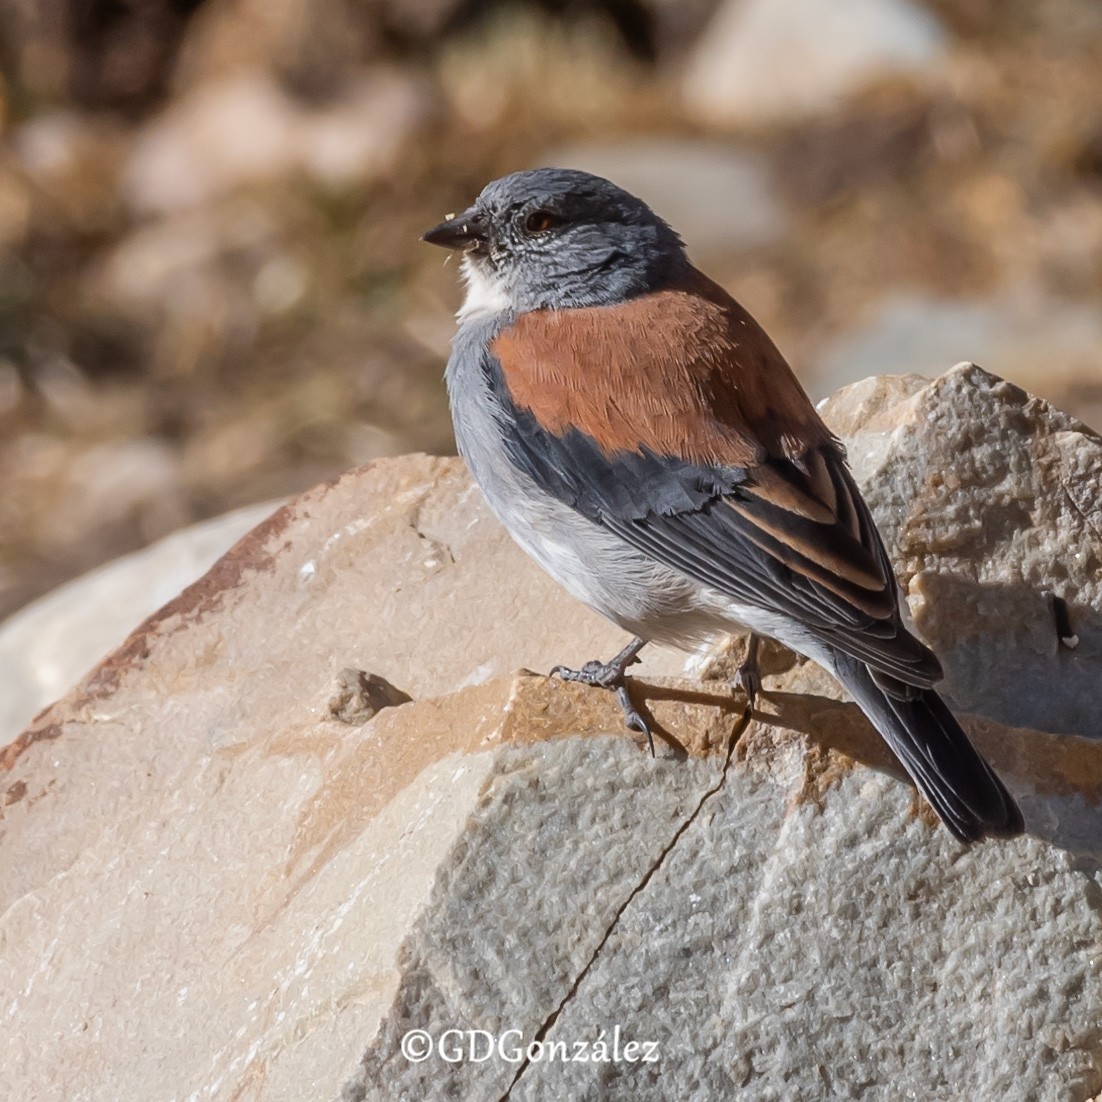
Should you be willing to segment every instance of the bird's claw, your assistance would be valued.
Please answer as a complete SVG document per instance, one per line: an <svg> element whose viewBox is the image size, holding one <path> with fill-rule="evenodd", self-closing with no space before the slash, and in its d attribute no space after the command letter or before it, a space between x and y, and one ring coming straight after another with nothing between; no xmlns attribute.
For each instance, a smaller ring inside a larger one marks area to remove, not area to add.
<svg viewBox="0 0 1102 1102"><path fill-rule="evenodd" d="M762 687L762 678L759 670L747 667L745 664L740 666L736 674L736 681L746 694L751 709L754 705L757 697Z"/></svg>
<svg viewBox="0 0 1102 1102"><path fill-rule="evenodd" d="M753 709L758 695L762 688L762 676L759 663L759 649L760 643L757 635L750 635L745 655L736 672L735 681L747 695L749 707Z"/></svg>
<svg viewBox="0 0 1102 1102"><path fill-rule="evenodd" d="M653 759L656 756L653 735L648 724L631 702L626 685L621 685L617 691L617 697L622 710L626 726L645 735L647 739L650 755Z"/></svg>
<svg viewBox="0 0 1102 1102"><path fill-rule="evenodd" d="M611 662L603 663L597 660L592 660L585 663L579 671L559 664L551 669L550 675L566 681L577 682L604 688L615 688L622 683L624 677L623 668Z"/></svg>
<svg viewBox="0 0 1102 1102"><path fill-rule="evenodd" d="M646 735L651 755L655 756L653 737L649 725L632 703L626 685L625 671L627 667L639 661L638 653L644 645L642 638L636 638L610 662L595 660L587 661L578 671L562 665L553 666L549 675L567 681L576 682L598 687L615 690L622 710L626 726Z"/></svg>

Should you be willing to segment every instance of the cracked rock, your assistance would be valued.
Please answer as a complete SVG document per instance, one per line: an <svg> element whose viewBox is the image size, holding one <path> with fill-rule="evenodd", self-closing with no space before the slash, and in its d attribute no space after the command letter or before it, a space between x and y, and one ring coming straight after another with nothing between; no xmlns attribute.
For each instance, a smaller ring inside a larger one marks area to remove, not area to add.
<svg viewBox="0 0 1102 1102"><path fill-rule="evenodd" d="M729 659L691 664L708 678L687 677L684 657L646 650L632 690L656 730L657 758L626 731L613 694L527 672L614 654L624 636L568 598L507 540L458 461L412 456L362 467L283 506L152 618L0 753L0 966L12 980L0 993L0 1062L12 1097L338 1099L978 1098L1087 1099L1102 1089L1102 742L1087 739L1088 678L1099 684L1097 546L1098 439L1050 408L969 367L934 381L880 379L843 393L829 407L891 542L918 626L944 652L954 692L978 714L962 720L1023 804L1029 834L964 850L932 818L881 741L816 667L771 655L765 692L752 716L723 678ZM351 725L332 716L319 689L348 667L351 701L369 669L415 698ZM1074 550L1057 586L1080 646L1059 647L1049 599L1034 623L1018 604L1063 542ZM970 647L1002 662L988 691ZM1033 690L1050 701L1043 726L1028 703ZM430 1039L428 1052L402 1046L417 1029Z"/></svg>

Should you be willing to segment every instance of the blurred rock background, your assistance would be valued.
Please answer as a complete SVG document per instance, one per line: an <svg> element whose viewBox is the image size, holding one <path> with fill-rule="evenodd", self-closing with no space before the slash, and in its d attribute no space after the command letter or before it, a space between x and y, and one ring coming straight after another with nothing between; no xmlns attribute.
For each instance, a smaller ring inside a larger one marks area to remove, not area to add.
<svg viewBox="0 0 1102 1102"><path fill-rule="evenodd" d="M453 449L441 377L459 294L455 266L417 240L421 230L469 201L490 177L550 162L598 171L645 196L684 234L697 261L749 306L776 339L817 398L867 373L937 372L970 358L1102 426L1102 6L1094 0L398 0L3 0L0 24L0 618L66 578L194 520L295 491L379 454Z"/></svg>

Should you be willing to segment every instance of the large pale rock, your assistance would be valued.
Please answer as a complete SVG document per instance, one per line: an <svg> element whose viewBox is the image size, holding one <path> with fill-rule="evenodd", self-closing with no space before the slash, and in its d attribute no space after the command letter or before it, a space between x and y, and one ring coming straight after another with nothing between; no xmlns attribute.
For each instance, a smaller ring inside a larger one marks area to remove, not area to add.
<svg viewBox="0 0 1102 1102"><path fill-rule="evenodd" d="M1024 803L1030 836L964 851L931 818L853 705L794 689L816 683L804 665L779 678L753 721L722 680L683 679L681 657L656 652L634 685L659 734L655 760L624 732L611 695L519 671L611 653L624 637L565 596L514 548L489 516L458 461L411 458L376 463L295 500L255 530L6 749L0 823L0 968L14 980L0 992L0 1059L12 1097L296 1099L812 1097L1085 1099L1102 1088L1102 920L1097 905L1102 844L1102 743L968 720L977 740ZM451 1052L445 1030L485 1030L502 1039L501 1054L485 1060L406 1059L401 1041L410 1029L426 1029ZM339 721L350 667L363 668L413 697L358 726ZM620 1060L562 1063L561 1054L601 1039ZM655 1042L658 1064L626 1060L627 1042ZM558 1056L524 1060L523 1049L539 1038ZM913 398L915 388L887 382L885 392Z"/></svg>
<svg viewBox="0 0 1102 1102"><path fill-rule="evenodd" d="M944 662L947 691L959 708L1019 726L1102 738L1102 438L1073 418L971 364L963 364L931 383L916 376L858 382L827 401L822 411L830 426L847 441L850 461L884 534L918 629ZM1068 624L1062 629L1053 605L1053 596L1066 603ZM1069 646L1060 636L1070 626Z"/></svg>
<svg viewBox="0 0 1102 1102"><path fill-rule="evenodd" d="M873 79L896 73L921 72L944 57L947 35L929 10L908 0L725 0L702 39L685 75L684 94L688 108L707 123L759 124L826 110Z"/></svg>
<svg viewBox="0 0 1102 1102"><path fill-rule="evenodd" d="M126 644L0 755L4 777L0 861L0 953L27 985L5 988L3 1011L27 1026L5 1031L0 1062L17 1097L50 1096L68 1081L104 1098L159 1098L170 1074L173 1093L228 1097L259 1075L273 1098L325 1097L349 1077L394 995L399 947L496 765L514 694L507 676L521 663L544 669L559 659L576 664L622 645L622 633L569 601L527 561L485 511L458 460L413 459L379 464L305 496L274 514L199 581L139 628ZM371 670L423 702L413 726L380 741L380 727L412 709L389 709L360 729L327 717L338 672L349 665ZM611 700L583 692L580 717L537 701L522 736L620 728ZM724 694L697 707L702 741L723 717ZM670 730L687 730L676 714L695 704L671 701ZM464 719L447 697L466 688ZM553 700L577 700L577 691L555 686ZM42 1086L47 1064L67 1078ZM628 744L639 769L650 761ZM657 654L674 671L683 660Z"/></svg>

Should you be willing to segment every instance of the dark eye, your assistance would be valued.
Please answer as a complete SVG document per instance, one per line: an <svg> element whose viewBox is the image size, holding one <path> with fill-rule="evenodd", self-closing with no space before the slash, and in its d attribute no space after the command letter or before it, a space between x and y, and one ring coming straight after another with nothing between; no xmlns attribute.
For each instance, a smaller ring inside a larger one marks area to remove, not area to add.
<svg viewBox="0 0 1102 1102"><path fill-rule="evenodd" d="M525 229L528 233L535 234L546 232L560 224L562 220L558 215L546 210L536 210L527 216L524 223Z"/></svg>

